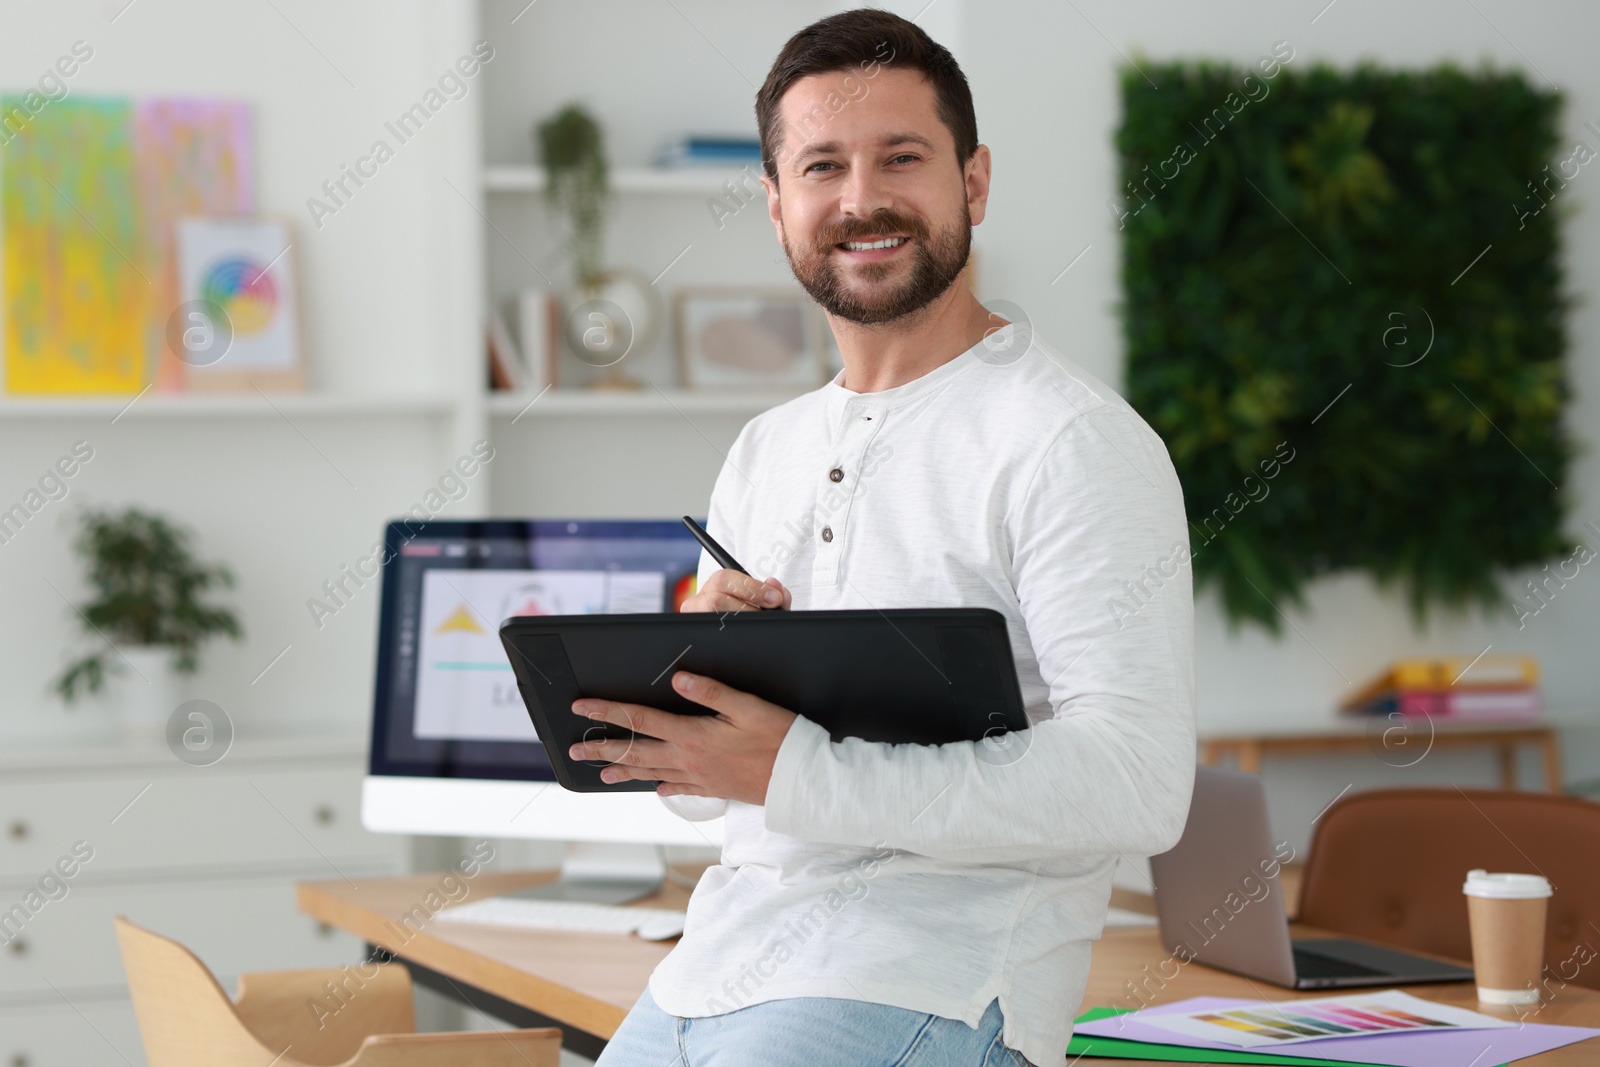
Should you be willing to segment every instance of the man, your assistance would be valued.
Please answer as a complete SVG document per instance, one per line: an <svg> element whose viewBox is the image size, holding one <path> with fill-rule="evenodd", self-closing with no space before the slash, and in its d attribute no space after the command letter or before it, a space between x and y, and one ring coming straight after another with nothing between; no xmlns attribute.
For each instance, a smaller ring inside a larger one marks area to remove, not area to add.
<svg viewBox="0 0 1600 1067"><path fill-rule="evenodd" d="M679 670L674 688L719 714L684 718L641 706L579 700L574 712L632 727L649 738L575 746L574 755L612 761L603 778L654 780L667 803L690 820L726 815L724 852L692 894L685 931L601 1057L603 1067L1061 1063L1120 856L1164 852L1182 833L1193 777L1192 600L1182 493L1161 441L1118 395L1017 324L993 321L966 283L971 226L982 222L990 185L990 150L979 144L969 89L952 56L913 24L881 10L832 15L795 35L779 55L756 101L770 216L797 279L827 312L845 367L830 384L755 418L734 442L709 504L709 532L765 580L702 563L700 589L684 610L734 612L779 605L796 609L985 606L1004 614L1032 728L993 742L923 746L831 741L822 727L759 698Z"/></svg>

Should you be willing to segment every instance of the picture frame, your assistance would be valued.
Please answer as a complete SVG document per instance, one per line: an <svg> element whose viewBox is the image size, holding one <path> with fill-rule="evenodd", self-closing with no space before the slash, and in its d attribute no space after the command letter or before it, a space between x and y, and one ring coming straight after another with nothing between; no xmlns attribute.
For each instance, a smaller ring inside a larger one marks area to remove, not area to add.
<svg viewBox="0 0 1600 1067"><path fill-rule="evenodd" d="M305 390L307 382L292 225L282 218L201 216L179 219L175 235L179 304L167 326L167 352L182 362L184 387L195 392L239 392L253 387L269 391L289 392Z"/></svg>
<svg viewBox="0 0 1600 1067"><path fill-rule="evenodd" d="M769 388L773 387L816 388L826 381L825 349L826 321L818 306L798 287L689 287L676 292L672 311L682 385L688 389Z"/></svg>

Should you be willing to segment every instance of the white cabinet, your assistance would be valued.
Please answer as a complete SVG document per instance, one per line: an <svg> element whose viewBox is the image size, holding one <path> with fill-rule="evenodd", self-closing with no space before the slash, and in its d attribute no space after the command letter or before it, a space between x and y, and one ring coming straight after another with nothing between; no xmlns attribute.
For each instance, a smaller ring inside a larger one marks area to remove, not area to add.
<svg viewBox="0 0 1600 1067"><path fill-rule="evenodd" d="M188 945L230 989L243 971L335 966L360 961L361 942L315 922L295 909L294 884L304 879L387 877L405 870L409 839L371 834L359 826L360 781L366 767L364 737L242 738L224 758L208 768L184 765L160 744L53 747L13 746L0 755L0 1065L24 1067L143 1064L111 920L119 914Z"/></svg>
<svg viewBox="0 0 1600 1067"><path fill-rule="evenodd" d="M145 1063L131 1003L126 998L68 1005L58 1000L55 1004L21 1009L0 1008L0 1063L8 1067L85 1067L141 1065Z"/></svg>

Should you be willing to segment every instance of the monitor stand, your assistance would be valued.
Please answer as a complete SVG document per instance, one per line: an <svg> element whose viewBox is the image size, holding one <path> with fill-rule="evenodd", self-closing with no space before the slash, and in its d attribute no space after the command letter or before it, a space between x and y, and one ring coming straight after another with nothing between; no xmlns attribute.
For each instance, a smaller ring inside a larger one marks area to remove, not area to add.
<svg viewBox="0 0 1600 1067"><path fill-rule="evenodd" d="M656 894L664 883L666 871L660 847L656 845L589 842L567 842L559 878L554 882L499 895L510 898L586 902L612 905L627 903Z"/></svg>

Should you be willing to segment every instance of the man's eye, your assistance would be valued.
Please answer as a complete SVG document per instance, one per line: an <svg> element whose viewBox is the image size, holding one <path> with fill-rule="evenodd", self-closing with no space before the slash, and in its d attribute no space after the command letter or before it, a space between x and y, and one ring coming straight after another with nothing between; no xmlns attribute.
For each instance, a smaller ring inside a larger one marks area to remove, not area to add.
<svg viewBox="0 0 1600 1067"><path fill-rule="evenodd" d="M907 160L914 161L918 158L913 154L900 154L889 161L892 162L897 162L901 160Z"/></svg>
<svg viewBox="0 0 1600 1067"><path fill-rule="evenodd" d="M836 165L826 161L820 161L822 162L815 163L807 167L806 170L808 172L819 167L831 167Z"/></svg>

